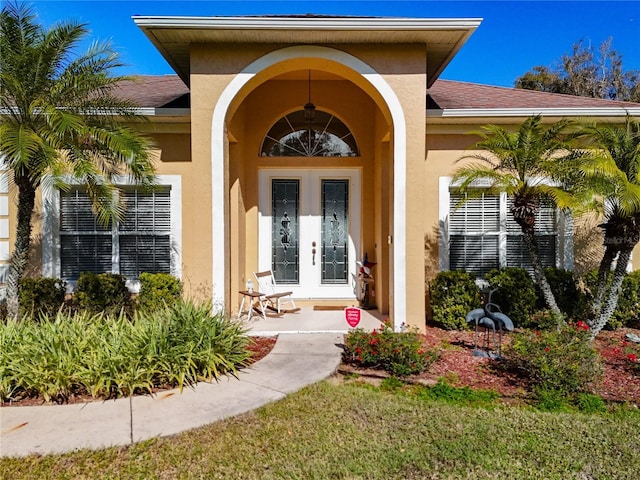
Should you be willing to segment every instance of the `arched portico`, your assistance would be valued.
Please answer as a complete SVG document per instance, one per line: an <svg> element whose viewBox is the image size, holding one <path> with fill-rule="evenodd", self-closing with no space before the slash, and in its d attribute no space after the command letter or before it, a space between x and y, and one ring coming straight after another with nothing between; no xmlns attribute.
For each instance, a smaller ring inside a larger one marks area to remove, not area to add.
<svg viewBox="0 0 640 480"><path fill-rule="evenodd" d="M340 74L359 86L375 99L391 125L392 166L393 176L392 212L393 224L390 231L389 242L393 241L391 268L389 273L392 278L390 295L393 299L390 312L397 329L406 318L406 257L405 253L406 203L406 129L403 109L395 93L382 76L365 63L351 54L327 47L309 46L296 46L273 51L257 59L236 75L220 95L213 112L211 130L211 159L212 205L225 208L212 208L212 280L217 301L228 303L232 298L232 288L229 281L230 264L228 228L218 228L229 223L228 174L227 121L240 102L268 76L284 72L287 68L300 69L292 61L299 59L306 59L317 68L322 68L322 64L329 64L338 69Z"/></svg>

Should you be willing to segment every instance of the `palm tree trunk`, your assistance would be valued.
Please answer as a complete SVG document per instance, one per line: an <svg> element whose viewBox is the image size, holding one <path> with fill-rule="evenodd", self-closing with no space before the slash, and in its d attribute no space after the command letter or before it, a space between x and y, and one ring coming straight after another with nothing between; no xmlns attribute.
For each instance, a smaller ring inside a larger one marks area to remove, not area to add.
<svg viewBox="0 0 640 480"><path fill-rule="evenodd" d="M602 303L608 282L608 276L614 259L617 253L617 250L608 244L605 248L604 254L599 266L595 296L591 306L593 318L597 318L601 314Z"/></svg>
<svg viewBox="0 0 640 480"><path fill-rule="evenodd" d="M598 316L591 328L591 339L594 339L597 335L607 323L613 314L617 305L618 299L626 272L626 269L632 252L631 248L625 247L620 251L606 301L604 307Z"/></svg>
<svg viewBox="0 0 640 480"><path fill-rule="evenodd" d="M523 236L525 244L529 254L533 270L535 281L542 291L545 302L547 305L556 316L559 323L563 321L563 316L558 306L550 286L544 273L538 252L537 243L533 234L532 229L523 229Z"/></svg>
<svg viewBox="0 0 640 480"><path fill-rule="evenodd" d="M28 263L31 243L31 220L35 204L35 189L27 177L16 175L15 176L15 182L18 188L18 201L17 224L16 240L13 253L11 257L11 261L9 273L7 280L7 305L8 315L13 318L17 317L19 313L19 299L18 294L19 284Z"/></svg>

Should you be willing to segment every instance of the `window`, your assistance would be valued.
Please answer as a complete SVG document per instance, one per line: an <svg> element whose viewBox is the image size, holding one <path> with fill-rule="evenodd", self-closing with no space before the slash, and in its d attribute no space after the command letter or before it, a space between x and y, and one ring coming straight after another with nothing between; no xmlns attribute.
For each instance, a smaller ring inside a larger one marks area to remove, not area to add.
<svg viewBox="0 0 640 480"><path fill-rule="evenodd" d="M264 139L261 149L261 156L284 156L319 157L358 156L358 149L354 138L348 127L340 120L329 113L318 110L314 111L314 119L310 121L305 120L305 110L300 110L291 113L278 120L271 128Z"/></svg>
<svg viewBox="0 0 640 480"><path fill-rule="evenodd" d="M180 277L181 199L181 184L179 176L160 175L158 187L148 191L126 184L121 186L126 212L124 218L119 222L106 226L97 222L92 211L90 199L83 188L79 186L68 191L48 195L45 199L43 249L43 275L59 277L73 285L82 272L108 273L119 273L125 276L132 291L137 289L137 280L141 272L168 273Z"/></svg>
<svg viewBox="0 0 640 480"><path fill-rule="evenodd" d="M504 193L498 195L482 193L480 196L467 199L462 194L451 187L449 179L441 179L440 222L440 270L464 270L481 277L491 269L507 267L521 267L531 271L530 260L524 244L522 232L510 213L511 199ZM572 223L570 217L560 212L551 204L541 205L536 217L535 234L543 267L554 266L564 268L572 268Z"/></svg>
<svg viewBox="0 0 640 480"><path fill-rule="evenodd" d="M87 271L97 273L111 272L120 273L130 280L136 280L141 272L158 273L170 273L171 241L170 190L164 187L148 193L128 187L123 193L126 212L123 221L107 226L101 225L96 221L91 208L91 202L84 190L76 189L60 194L60 254L62 278L66 280L77 280L81 272Z"/></svg>

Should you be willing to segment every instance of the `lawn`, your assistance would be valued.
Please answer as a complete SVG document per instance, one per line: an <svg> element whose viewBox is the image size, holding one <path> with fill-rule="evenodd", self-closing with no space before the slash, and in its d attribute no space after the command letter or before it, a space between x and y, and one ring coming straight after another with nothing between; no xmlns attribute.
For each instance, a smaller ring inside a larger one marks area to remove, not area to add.
<svg viewBox="0 0 640 480"><path fill-rule="evenodd" d="M84 451L63 455L0 460L0 478L195 478L268 479L272 478L329 479L463 479L637 479L640 468L640 411L621 408L608 414L544 413L527 408L502 406L499 402L482 407L455 405L373 387L356 381L346 382L334 378L309 387L280 401L250 413L176 436L148 441L134 446L96 451Z"/></svg>

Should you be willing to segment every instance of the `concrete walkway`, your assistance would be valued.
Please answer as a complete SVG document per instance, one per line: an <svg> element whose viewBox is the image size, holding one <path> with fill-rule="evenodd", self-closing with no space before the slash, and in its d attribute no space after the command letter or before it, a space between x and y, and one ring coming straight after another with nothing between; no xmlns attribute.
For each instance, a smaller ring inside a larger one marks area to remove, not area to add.
<svg viewBox="0 0 640 480"><path fill-rule="evenodd" d="M263 359L240 373L239 378L224 377L217 383L200 383L193 389L167 391L152 397L145 396L108 401L56 406L6 407L0 409L0 455L5 456L25 456L31 454L47 454L62 453L84 448L97 449L119 445L125 445L155 437L175 434L247 412L273 401L281 400L288 394L328 377L336 371L341 359L342 333L280 333L274 349Z"/></svg>

